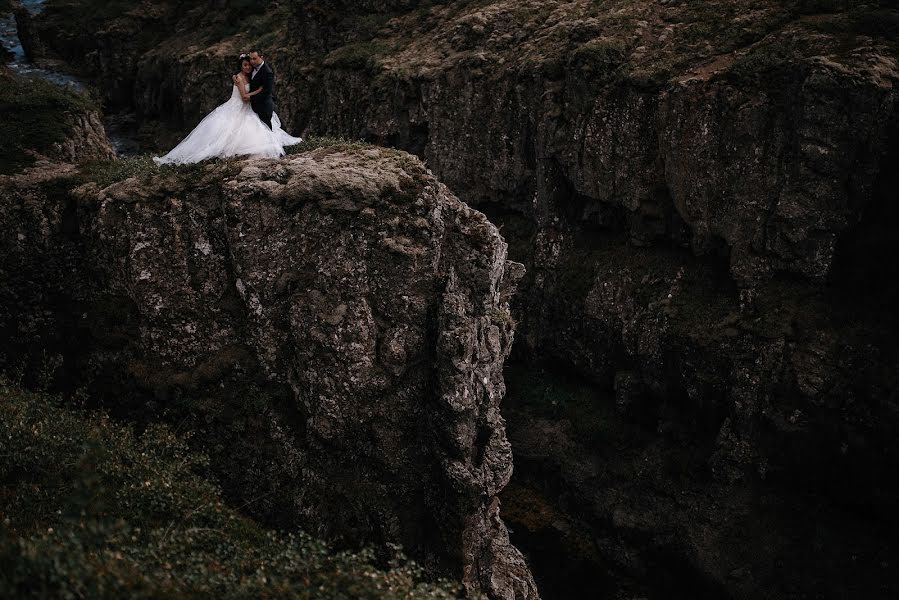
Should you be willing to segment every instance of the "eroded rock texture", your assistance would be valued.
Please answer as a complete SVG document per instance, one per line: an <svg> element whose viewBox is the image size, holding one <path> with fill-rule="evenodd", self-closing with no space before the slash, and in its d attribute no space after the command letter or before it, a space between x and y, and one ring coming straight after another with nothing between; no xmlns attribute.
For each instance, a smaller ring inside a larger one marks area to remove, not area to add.
<svg viewBox="0 0 899 600"><path fill-rule="evenodd" d="M612 407L650 439L648 455L607 454L596 478L555 467L581 460L570 456L530 469L538 475L563 472L556 506L571 506L570 489L577 489L578 511L593 526L588 543L628 570L638 554L657 554L691 568L723 597L894 596L876 553L849 548L890 548L877 534L820 536L839 551L825 557L799 550L814 532L791 524L814 521L812 504L823 503L821 530L841 531L841 512L881 524L887 538L896 538L899 491L891 474L899 464L894 310L899 276L895 162L899 159L897 11L887 3L762 0L637 1L333 2L299 0L274 7L284 27L273 26L268 50L278 73L278 112L294 133L357 136L416 153L461 199L491 216L528 272L512 309L520 323L518 356L532 366L543 361L560 364L609 393L595 398L595 414ZM135 89L167 89L163 73L201 73L212 57L219 61L256 34L238 31L202 48L184 17L170 41L186 51L174 57L128 52ZM224 95L192 74L183 87L158 96L136 93L121 101L146 117L193 123ZM116 55L101 42L79 41L99 58L89 66L100 75ZM109 21L119 33L161 13L141 9ZM841 581L840 564L866 563L854 579L871 583L864 590ZM762 540L760 528L779 538L750 558L739 550ZM770 499L797 498L798 513L771 507ZM47 38L44 45L64 53L74 37ZM716 502L690 501L692 493L714 495ZM653 465L634 476L630 461ZM49 14L41 31L50 35L54 22ZM629 506L650 505L638 519ZM667 457L689 454L688 466ZM535 455L548 456L537 438ZM649 567L634 578L652 578Z"/></svg>
<svg viewBox="0 0 899 600"><path fill-rule="evenodd" d="M66 180L8 179L4 186L2 267L3 333L8 361L37 352L52 356L71 387L123 392L118 412L166 414L194 422L226 488L253 513L281 527L294 525L348 542L399 542L435 574L462 578L471 593L483 591L496 598L537 598L536 588L521 554L509 543L496 495L509 481L513 461L499 404L504 392L502 368L514 335L507 304L524 269L506 258L506 244L485 216L460 202L409 154L376 149L342 152L327 149L281 160L236 162L130 179L103 187L90 182L69 193Z"/></svg>

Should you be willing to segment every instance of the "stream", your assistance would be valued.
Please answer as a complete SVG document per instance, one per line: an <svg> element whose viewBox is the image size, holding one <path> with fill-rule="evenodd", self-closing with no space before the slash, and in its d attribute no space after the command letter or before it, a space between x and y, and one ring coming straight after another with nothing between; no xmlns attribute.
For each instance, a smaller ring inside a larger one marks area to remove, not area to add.
<svg viewBox="0 0 899 600"><path fill-rule="evenodd" d="M0 16L0 43L4 51L8 53L6 65L13 73L20 76L40 78L85 94L88 88L76 77L58 70L37 65L29 61L19 37L16 20L12 13ZM103 118L108 140L118 156L137 155L141 149L139 144L133 137L134 122L130 115L104 115ZM33 16L39 14L44 6L45 0L20 0L20 4Z"/></svg>

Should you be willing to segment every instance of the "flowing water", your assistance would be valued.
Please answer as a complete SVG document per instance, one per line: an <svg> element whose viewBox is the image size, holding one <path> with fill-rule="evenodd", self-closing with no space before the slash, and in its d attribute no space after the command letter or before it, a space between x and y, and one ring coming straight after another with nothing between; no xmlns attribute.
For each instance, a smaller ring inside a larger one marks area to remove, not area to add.
<svg viewBox="0 0 899 600"><path fill-rule="evenodd" d="M15 74L27 77L37 77L80 92L86 92L86 86L75 76L50 68L39 66L29 61L18 35L16 21L13 14L0 15L0 44L5 52L11 53L11 59L5 64ZM118 155L137 154L140 150L140 146L129 134L131 124L128 118L118 115L105 118L104 122L110 143ZM45 0L20 0L20 4L33 16L39 14L43 8Z"/></svg>
<svg viewBox="0 0 899 600"><path fill-rule="evenodd" d="M14 73L24 76L38 77L65 86L69 86L80 91L86 90L84 85L73 76L60 72L36 66L27 59L24 49L19 39L15 19L11 13L0 18L0 41L4 49L12 53L13 58L7 65ZM20 2L31 15L37 15L43 8L44 0L21 0Z"/></svg>

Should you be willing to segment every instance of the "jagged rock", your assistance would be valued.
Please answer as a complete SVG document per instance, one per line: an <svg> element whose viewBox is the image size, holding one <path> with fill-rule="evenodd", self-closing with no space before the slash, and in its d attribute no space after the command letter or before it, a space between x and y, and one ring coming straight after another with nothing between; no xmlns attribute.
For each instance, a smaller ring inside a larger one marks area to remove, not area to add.
<svg viewBox="0 0 899 600"><path fill-rule="evenodd" d="M49 156L54 160L66 163L75 163L87 161L112 158L115 154L107 136L99 111L88 111L83 113L66 115L71 121L70 129L66 139L59 143L54 145Z"/></svg>
<svg viewBox="0 0 899 600"><path fill-rule="evenodd" d="M519 265L506 260L506 243L483 215L460 202L414 158L401 152L373 149L348 152L325 149L280 160L231 162L128 179L106 186L86 182L69 195L65 181L6 180L3 208L2 284L4 347L10 352L56 347L76 386L125 390L146 402L113 407L134 416L169 412L219 424L200 434L226 487L261 518L352 542L400 542L433 573L462 578L470 593L485 592L495 598L537 598L537 590L521 554L509 543L496 496L509 480L513 460L498 405L504 393L502 368L513 338L513 321L500 318L522 273Z"/></svg>
<svg viewBox="0 0 899 600"><path fill-rule="evenodd" d="M288 31L280 31L270 55L278 68L279 113L291 129L363 137L418 153L469 204L496 203L531 216L544 231L559 215L574 219L578 226L625 227L637 245L665 239L691 244L695 254L726 251L734 280L749 289L778 271L824 281L831 271L838 243L866 211L890 141L896 116L897 53L888 36L869 35L845 7L835 11L825 27L801 19L802 8L772 0L758 4L754 22L726 19L741 14L742 4L623 2L598 10L589 3L494 2L468 9L438 2L422 8L417 1L338 3L305 0L274 9L287 12ZM201 23L194 12L165 3L159 8L127 12L110 19L101 36L131 39L139 29L150 39L171 37L173 41L153 50L97 41L66 30L50 11L35 24L57 53L77 55L79 50L95 58L81 66L102 79L117 81L134 93L106 97L150 117L192 124L227 95L227 79L220 86L213 72L228 69L229 45L244 43L240 35L208 46L187 43L182 30ZM862 28L847 47L838 32ZM858 19L893 19L895 14L864 13ZM459 37L477 35L460 46Z"/></svg>
<svg viewBox="0 0 899 600"><path fill-rule="evenodd" d="M559 361L608 390L618 378L622 412L681 449L693 440L704 445L701 472L684 475L699 485L750 486L759 478L779 480L781 498L811 485L844 506L892 522L896 513L894 486L882 486L899 460L895 439L895 322L891 315L899 278L894 164L898 158L896 9L865 4L779 0L557 2L498 0L484 3L338 2L303 0L280 5L289 14L277 48L279 112L292 131L365 138L416 153L465 201L484 210L499 224L528 273L514 302L522 358ZM742 566L695 558L724 555L702 544L676 553L732 592L758 598L774 583L754 580ZM704 523L702 534L719 535L727 525L707 504L696 510L664 502L670 492L663 481L651 493L641 486L629 487L616 502L657 503L671 511L671 522ZM166 106L198 106L199 87L166 96ZM130 101L150 117L181 113L137 96ZM808 567L807 580L828 583L831 569L823 563ZM601 522L613 522L614 506L584 509ZM678 435L670 411L696 426ZM658 536L687 535L656 520ZM390 362L403 353L392 341L384 352ZM731 545L755 538L750 526ZM403 241L392 236L386 243L402 253ZM634 511L624 511L616 523L629 524ZM204 65L201 51L190 53L190 61Z"/></svg>

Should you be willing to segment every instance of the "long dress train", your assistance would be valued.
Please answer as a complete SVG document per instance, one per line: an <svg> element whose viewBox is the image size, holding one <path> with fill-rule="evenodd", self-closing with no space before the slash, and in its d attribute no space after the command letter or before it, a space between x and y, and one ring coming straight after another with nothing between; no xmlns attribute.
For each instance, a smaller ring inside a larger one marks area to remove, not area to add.
<svg viewBox="0 0 899 600"><path fill-rule="evenodd" d="M277 115L273 113L271 130L263 123L253 111L249 103L242 100L237 85L234 84L231 96L228 101L218 106L205 117L200 122L179 144L164 156L152 158L158 164L178 164L199 162L210 158L247 155L253 157L279 157L285 154L285 147L302 142L302 138L291 136L282 129L281 122ZM249 91L249 84L245 84L245 89Z"/></svg>

